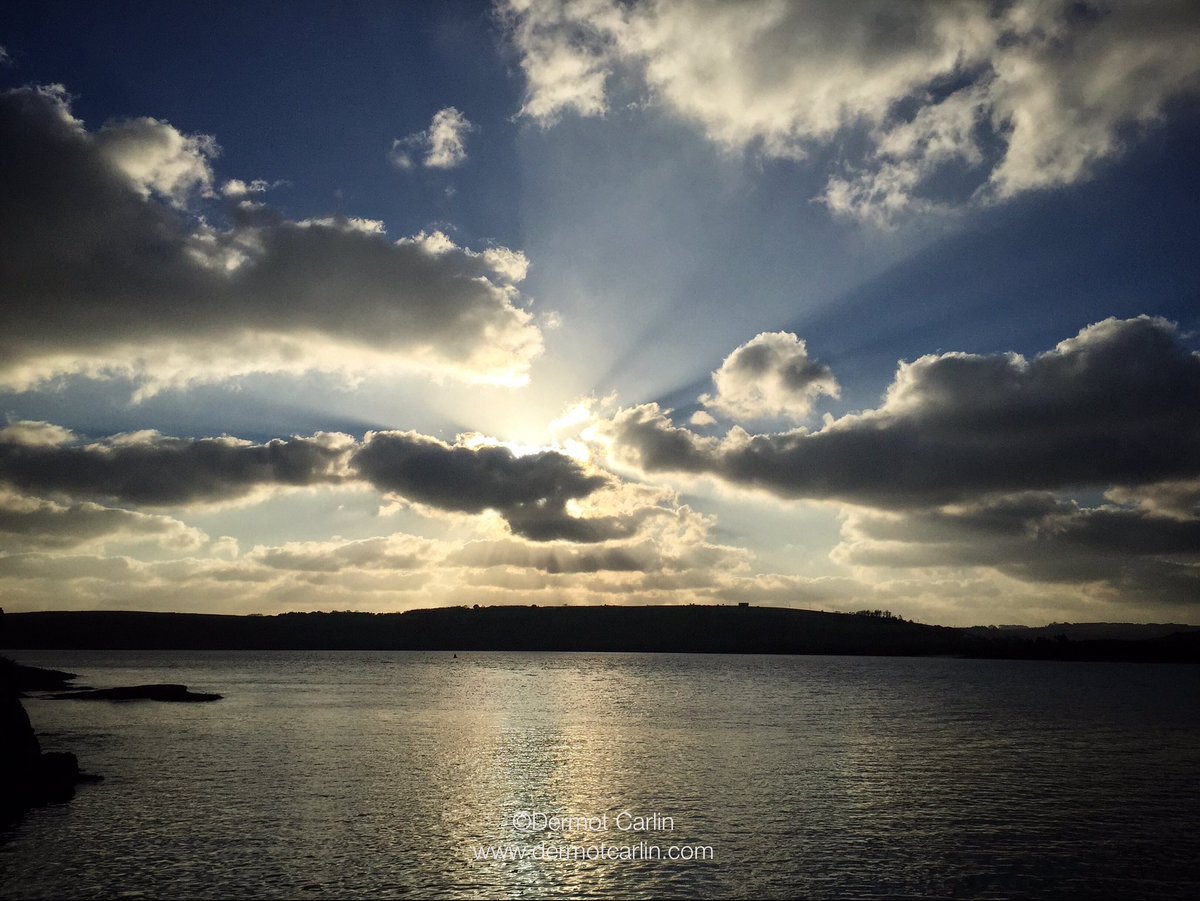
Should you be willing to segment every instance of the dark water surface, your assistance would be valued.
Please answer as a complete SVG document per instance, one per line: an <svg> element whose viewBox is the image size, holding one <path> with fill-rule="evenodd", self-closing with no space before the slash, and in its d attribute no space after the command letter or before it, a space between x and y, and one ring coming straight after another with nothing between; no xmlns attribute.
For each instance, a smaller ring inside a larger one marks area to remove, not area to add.
<svg viewBox="0 0 1200 901"><path fill-rule="evenodd" d="M23 652L11 655L22 662L70 669L91 687L173 681L226 696L211 705L26 700L26 706L46 748L72 750L106 781L82 788L72 803L33 811L0 841L0 897L65 897L754 897L906 895L1200 897L1200 666L883 658L587 654L317 652ZM482 851L516 858L476 860Z"/></svg>

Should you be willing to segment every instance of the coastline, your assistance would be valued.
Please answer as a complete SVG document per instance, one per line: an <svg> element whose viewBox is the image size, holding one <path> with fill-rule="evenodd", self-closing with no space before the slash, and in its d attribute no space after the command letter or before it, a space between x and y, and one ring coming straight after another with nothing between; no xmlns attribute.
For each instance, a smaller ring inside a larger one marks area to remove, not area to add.
<svg viewBox="0 0 1200 901"><path fill-rule="evenodd" d="M770 606L671 606L540 607L536 606L451 607L382 614L346 612L290 613L269 616L97 611L6 613L0 645L9 650L53 648L70 649L321 650L563 651L743 654L832 654L889 656L954 656L979 658L1200 663L1200 628L1190 627L1149 638L1091 638L1071 640L1067 626L1053 639L1036 630L1031 638L1009 629L958 628L921 624L886 615L833 613Z"/></svg>

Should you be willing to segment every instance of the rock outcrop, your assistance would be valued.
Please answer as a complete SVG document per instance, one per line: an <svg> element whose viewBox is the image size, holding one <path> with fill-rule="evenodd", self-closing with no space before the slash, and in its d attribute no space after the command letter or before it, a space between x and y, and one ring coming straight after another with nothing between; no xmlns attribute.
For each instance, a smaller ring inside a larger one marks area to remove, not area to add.
<svg viewBox="0 0 1200 901"><path fill-rule="evenodd" d="M150 684L144 685L64 692L50 695L52 699L83 700L107 700L114 701L151 700L167 702L208 702L222 699L221 694L195 692L189 691L186 685L178 684Z"/></svg>
<svg viewBox="0 0 1200 901"><path fill-rule="evenodd" d="M100 778L81 773L75 755L68 752L43 752L20 698L21 683L17 665L5 659L0 659L0 822L12 821L30 807L69 800L74 794L76 784L82 781L94 781Z"/></svg>

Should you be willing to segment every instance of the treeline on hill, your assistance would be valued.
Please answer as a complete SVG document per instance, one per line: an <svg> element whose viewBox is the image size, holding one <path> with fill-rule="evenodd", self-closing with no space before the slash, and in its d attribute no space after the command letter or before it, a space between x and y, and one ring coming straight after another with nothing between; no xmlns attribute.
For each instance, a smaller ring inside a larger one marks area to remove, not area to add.
<svg viewBox="0 0 1200 901"><path fill-rule="evenodd" d="M0 617L0 647L12 649L222 649L518 651L587 651L971 656L1040 659L1200 661L1200 633L1177 634L1148 640L1077 641L1017 638L1007 634L991 637L967 630L909 622L880 610L847 615L781 607L720 606L450 607L386 614L342 612L248 616L131 612L56 612L10 613Z"/></svg>

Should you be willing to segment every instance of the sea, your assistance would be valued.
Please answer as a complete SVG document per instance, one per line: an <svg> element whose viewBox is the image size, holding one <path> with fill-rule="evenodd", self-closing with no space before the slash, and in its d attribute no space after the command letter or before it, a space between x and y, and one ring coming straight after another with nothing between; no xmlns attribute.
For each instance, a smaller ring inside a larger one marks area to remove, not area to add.
<svg viewBox="0 0 1200 901"><path fill-rule="evenodd" d="M73 801L33 810L0 834L0 898L519 898L1200 897L1200 668L1188 665L863 657L580 653L52 651L9 651L21 663L71 670L92 688L170 681L224 697L213 703L70 701L30 696L24 703L46 750L70 750L103 782L81 785Z"/></svg>

